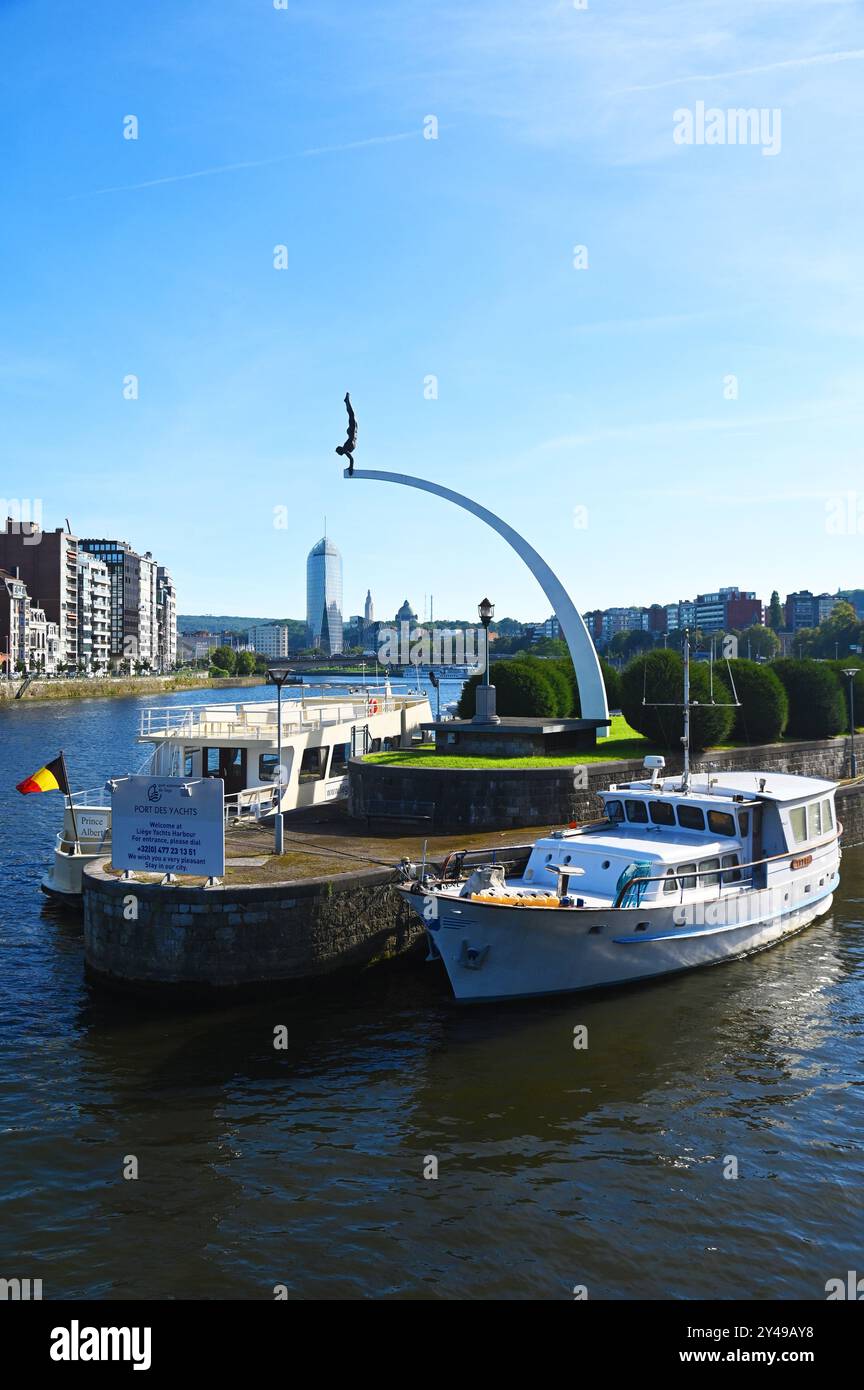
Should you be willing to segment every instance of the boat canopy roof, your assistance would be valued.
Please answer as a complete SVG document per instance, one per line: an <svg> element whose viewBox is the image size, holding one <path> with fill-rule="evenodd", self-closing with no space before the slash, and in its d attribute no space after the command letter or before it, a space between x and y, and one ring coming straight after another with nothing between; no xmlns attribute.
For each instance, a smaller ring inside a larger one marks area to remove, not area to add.
<svg viewBox="0 0 864 1390"><path fill-rule="evenodd" d="M786 803L824 796L835 791L837 785L829 780L773 771L741 771L724 769L705 773L693 773L688 793L681 791L680 777L666 777L655 783L645 780L623 783L602 792L602 796L616 796L626 791L643 791L653 794L675 794L683 798L703 797L768 801Z"/></svg>

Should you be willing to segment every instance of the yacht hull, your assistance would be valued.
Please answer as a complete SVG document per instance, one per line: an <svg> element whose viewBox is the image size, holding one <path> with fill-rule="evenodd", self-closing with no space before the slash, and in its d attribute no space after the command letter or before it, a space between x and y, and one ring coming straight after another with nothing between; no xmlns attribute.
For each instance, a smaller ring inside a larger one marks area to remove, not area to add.
<svg viewBox="0 0 864 1390"><path fill-rule="evenodd" d="M742 916L727 909L717 922L694 925L675 920L671 908L585 910L547 908L535 909L482 904L441 894L407 895L424 920L436 955L443 961L457 1001L486 1002L575 992L634 983L738 958L767 948L798 932L831 909L836 874L819 894L761 916L758 901ZM751 894L756 899L769 895Z"/></svg>

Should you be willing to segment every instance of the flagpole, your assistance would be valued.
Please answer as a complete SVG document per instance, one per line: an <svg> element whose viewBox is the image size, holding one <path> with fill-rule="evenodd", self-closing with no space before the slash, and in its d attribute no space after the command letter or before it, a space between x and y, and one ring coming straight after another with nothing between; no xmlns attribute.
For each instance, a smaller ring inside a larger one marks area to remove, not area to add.
<svg viewBox="0 0 864 1390"><path fill-rule="evenodd" d="M68 770L66 764L65 755L61 749L60 754L66 788L67 800L71 815L73 830L75 847L80 850L80 844L77 825L77 821L71 791L71 786L68 775Z"/></svg>

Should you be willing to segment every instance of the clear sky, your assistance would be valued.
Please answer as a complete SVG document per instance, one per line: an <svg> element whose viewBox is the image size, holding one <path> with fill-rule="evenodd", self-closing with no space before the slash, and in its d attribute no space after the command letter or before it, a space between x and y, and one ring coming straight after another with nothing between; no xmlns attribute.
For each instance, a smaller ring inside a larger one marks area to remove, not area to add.
<svg viewBox="0 0 864 1390"><path fill-rule="evenodd" d="M734 582L757 591L864 585L864 471L862 467L864 20L854 0L660 0L659 4L558 0L293 0L148 1L138 5L0 0L2 172L0 230L0 496L41 499L44 526L126 538L174 571L181 611L301 616L305 610L305 556L326 525L344 555L346 617L372 588L379 618L434 591L436 615L468 617L487 591L503 616L544 618L549 606L529 573L496 535L446 503L382 484L344 481L334 449L344 430L343 392L350 389L361 426L356 466L417 473L469 493L521 529L563 578L579 608L676 599ZM780 110L779 145L675 143L676 113L698 105ZM851 488L852 526L828 528L826 509ZM124 399L124 378L139 377L139 399ZM287 246L288 269L273 268L277 245ZM137 117L138 139L124 139L125 117ZM423 138L427 116L438 119L438 139ZM575 268L574 246L587 247L587 268Z"/></svg>

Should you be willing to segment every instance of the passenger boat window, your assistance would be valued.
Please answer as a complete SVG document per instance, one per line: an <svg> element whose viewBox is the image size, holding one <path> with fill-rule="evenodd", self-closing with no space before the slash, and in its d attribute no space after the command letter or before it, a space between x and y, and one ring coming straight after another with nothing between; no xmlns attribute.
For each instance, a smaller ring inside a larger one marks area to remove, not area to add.
<svg viewBox="0 0 864 1390"><path fill-rule="evenodd" d="M678 886L677 880L672 869L667 869L662 891L667 894L676 893Z"/></svg>
<svg viewBox="0 0 864 1390"><path fill-rule="evenodd" d="M823 833L822 824L822 811L820 802L813 802L808 805L808 832L811 839L819 836Z"/></svg>
<svg viewBox="0 0 864 1390"><path fill-rule="evenodd" d="M194 752L187 752L184 756L184 776L189 777L193 776L194 758Z"/></svg>
<svg viewBox="0 0 864 1390"><path fill-rule="evenodd" d="M728 836L734 836L736 832L734 817L730 813L713 810L708 811L708 825L710 830L717 834Z"/></svg>
<svg viewBox="0 0 864 1390"><path fill-rule="evenodd" d="M675 825L675 817L674 808L671 802L657 801L652 801L649 805L650 815L652 822L665 825Z"/></svg>
<svg viewBox="0 0 864 1390"><path fill-rule="evenodd" d="M739 831L742 838L746 838L749 833L750 815L748 811L742 811L738 813Z"/></svg>
<svg viewBox="0 0 864 1390"><path fill-rule="evenodd" d="M793 837L796 844L800 844L805 842L807 838L807 824L806 807L795 807L789 813L790 825Z"/></svg>
<svg viewBox="0 0 864 1390"><path fill-rule="evenodd" d="M209 747L205 751L205 762L202 772L204 777L219 776L220 770L220 748Z"/></svg>
<svg viewBox="0 0 864 1390"><path fill-rule="evenodd" d="M275 782L279 761L278 753L259 755L259 780L263 782Z"/></svg>
<svg viewBox="0 0 864 1390"><path fill-rule="evenodd" d="M606 816L610 821L619 822L624 820L624 809L621 801L617 800L608 800L605 805Z"/></svg>
<svg viewBox="0 0 864 1390"><path fill-rule="evenodd" d="M704 814L701 808L692 806L680 805L678 808L678 824L683 828L697 830L704 830L705 826Z"/></svg>
<svg viewBox="0 0 864 1390"><path fill-rule="evenodd" d="M346 775L348 770L348 763L351 753L350 743L338 744L334 747L331 763L330 772L330 777L342 776Z"/></svg>
<svg viewBox="0 0 864 1390"><path fill-rule="evenodd" d="M625 803L628 820L635 823L647 823L648 819L648 813L646 804L642 801L634 800L627 800Z"/></svg>
<svg viewBox="0 0 864 1390"><path fill-rule="evenodd" d="M834 824L832 806L830 800L826 800L822 802L822 823L823 833L826 833L834 828Z"/></svg>
<svg viewBox="0 0 864 1390"><path fill-rule="evenodd" d="M701 861L699 874L700 882L703 887L713 886L718 884L720 880L720 858L712 858Z"/></svg>
<svg viewBox="0 0 864 1390"><path fill-rule="evenodd" d="M722 856L722 862L723 870L722 879L724 883L739 883L742 879L739 857L737 854L728 854Z"/></svg>
<svg viewBox="0 0 864 1390"><path fill-rule="evenodd" d="M689 863L678 866L678 874L680 879L682 889L692 889L696 887L696 863Z"/></svg>
<svg viewBox="0 0 864 1390"><path fill-rule="evenodd" d="M323 778L326 767L329 748L323 747L306 748L303 754L299 774L299 780L301 784L319 780Z"/></svg>

